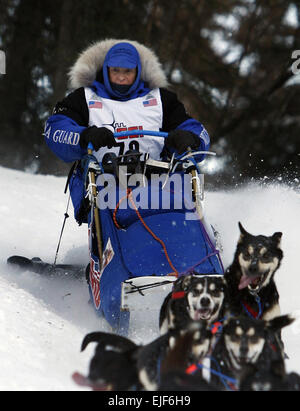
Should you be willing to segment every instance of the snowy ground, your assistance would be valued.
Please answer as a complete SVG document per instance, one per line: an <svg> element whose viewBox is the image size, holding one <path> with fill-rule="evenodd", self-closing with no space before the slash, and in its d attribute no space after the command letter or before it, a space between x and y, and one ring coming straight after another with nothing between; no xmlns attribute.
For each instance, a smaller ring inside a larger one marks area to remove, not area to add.
<svg viewBox="0 0 300 411"><path fill-rule="evenodd" d="M86 375L94 347L92 343L84 353L80 353L80 346L85 333L102 329L108 331L107 327L95 314L89 302L88 290L85 281L66 278L43 277L27 272L17 275L7 270L6 258L15 254L31 257L38 256L49 262L53 262L68 197L63 194L65 179L24 173L0 167L0 191L2 195L0 203L1 229L0 235L0 390L79 390L70 377L76 369ZM276 276L281 300L282 313L300 312L300 284L298 264L300 221L299 217L300 201L299 193L283 185L259 186L255 184L228 192L212 192L206 194L206 212L208 219L221 234L224 248L223 259L225 267L231 262L238 235L238 220L250 233L270 235L277 231L283 231L282 247L285 256L281 267ZM88 258L86 226L78 227L72 217L71 207L59 255L59 262L86 264ZM300 372L300 326L298 321L282 332L289 358L287 365L288 370ZM157 314L148 319L146 327L144 315L134 318L130 337L137 342L147 342L155 337L157 332Z"/></svg>

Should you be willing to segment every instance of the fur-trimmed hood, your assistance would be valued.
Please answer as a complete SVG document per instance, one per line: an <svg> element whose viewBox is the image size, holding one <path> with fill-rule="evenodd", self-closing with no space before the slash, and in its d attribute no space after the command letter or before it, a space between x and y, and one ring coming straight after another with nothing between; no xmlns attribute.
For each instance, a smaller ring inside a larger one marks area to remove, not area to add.
<svg viewBox="0 0 300 411"><path fill-rule="evenodd" d="M168 85L167 78L157 57L154 52L147 47L135 41L112 39L107 39L93 44L80 54L77 60L69 72L69 77L70 87L73 89L90 86L96 78L97 73L101 70L106 54L111 47L120 42L127 42L133 45L137 50L139 54L142 66L141 79L142 80L148 83L151 89L156 88L167 87Z"/></svg>

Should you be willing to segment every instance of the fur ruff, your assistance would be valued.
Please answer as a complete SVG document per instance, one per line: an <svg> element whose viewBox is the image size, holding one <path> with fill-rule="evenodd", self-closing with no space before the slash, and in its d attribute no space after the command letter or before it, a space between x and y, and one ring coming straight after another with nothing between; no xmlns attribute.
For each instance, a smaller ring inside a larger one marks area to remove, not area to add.
<svg viewBox="0 0 300 411"><path fill-rule="evenodd" d="M87 87L91 85L96 78L97 73L102 67L106 54L111 47L117 43L122 42L127 42L135 46L140 56L142 69L141 76L141 80L142 80L148 83L150 88L160 88L168 86L167 78L157 57L154 52L147 47L135 41L111 39L107 39L94 43L81 53L75 63L71 68L69 72L69 81L71 89L76 89L82 87Z"/></svg>

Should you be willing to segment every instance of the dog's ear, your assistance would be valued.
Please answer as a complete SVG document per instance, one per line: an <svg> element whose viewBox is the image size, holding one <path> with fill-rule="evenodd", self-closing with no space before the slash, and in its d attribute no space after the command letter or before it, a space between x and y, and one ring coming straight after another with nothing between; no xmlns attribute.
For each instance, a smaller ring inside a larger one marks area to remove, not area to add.
<svg viewBox="0 0 300 411"><path fill-rule="evenodd" d="M228 285L227 281L224 275L223 274L220 278L222 283L223 289L225 291Z"/></svg>
<svg viewBox="0 0 300 411"><path fill-rule="evenodd" d="M187 286L190 284L191 280L191 275L181 275L174 283L174 290L182 290L186 291Z"/></svg>
<svg viewBox="0 0 300 411"><path fill-rule="evenodd" d="M108 345L115 349L124 351L138 347L135 343L127 338L116 334L104 332L93 332L86 335L83 340L81 347L81 351L84 351L88 344L92 342L96 342L104 349Z"/></svg>
<svg viewBox="0 0 300 411"><path fill-rule="evenodd" d="M84 351L87 346L92 342L95 342L100 343L102 338L103 334L102 332L94 332L87 334L84 338L82 342L81 349L81 351Z"/></svg>
<svg viewBox="0 0 300 411"><path fill-rule="evenodd" d="M192 281L192 275L186 275L188 276L184 276L184 280L182 282L182 287L183 291L187 291Z"/></svg>
<svg viewBox="0 0 300 411"><path fill-rule="evenodd" d="M242 235L249 235L249 234L242 225L241 222L238 222L239 228Z"/></svg>
<svg viewBox="0 0 300 411"><path fill-rule="evenodd" d="M282 232L275 232L272 236L272 240L274 241L277 246L278 247L279 247L281 240L282 236Z"/></svg>
<svg viewBox="0 0 300 411"><path fill-rule="evenodd" d="M245 236L250 235L244 228L240 222L238 222L238 224L240 231L240 235L239 242L241 242Z"/></svg>
<svg viewBox="0 0 300 411"><path fill-rule="evenodd" d="M281 315L283 316L278 316L272 319L273 320L266 321L266 327L273 332L275 332L279 331L283 328L291 324L295 321L295 318L290 315Z"/></svg>

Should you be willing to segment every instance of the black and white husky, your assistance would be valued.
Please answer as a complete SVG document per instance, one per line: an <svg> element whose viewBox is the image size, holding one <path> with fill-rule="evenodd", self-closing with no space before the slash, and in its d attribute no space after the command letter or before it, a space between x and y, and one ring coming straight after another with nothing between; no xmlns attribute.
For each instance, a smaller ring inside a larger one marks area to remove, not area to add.
<svg viewBox="0 0 300 411"><path fill-rule="evenodd" d="M247 232L239 222L240 235L233 261L225 273L225 277L228 289L228 297L231 305L230 309L233 314L238 315L245 314L251 317L265 319L270 319L280 314L278 290L274 281L274 275L280 266L283 255L280 245L282 234L281 232L276 232L271 236L258 235L256 236Z"/></svg>
<svg viewBox="0 0 300 411"><path fill-rule="evenodd" d="M160 311L159 326L161 334L173 329L184 329L186 325L191 321L205 321L207 325L212 324L223 316L224 303L226 292L226 283L223 275L208 274L206 275L196 275L190 274L179 278L174 284L172 292L168 294L163 303Z"/></svg>
<svg viewBox="0 0 300 411"><path fill-rule="evenodd" d="M282 353L281 346L276 337L283 327L290 325L295 319L288 315L286 315L276 317L269 321L257 320L253 318L242 316L229 318L224 321L222 333L215 346L211 356L215 361L211 363L211 367L219 372L218 375L212 373L211 381L222 386L226 385L230 388L227 377L235 379L234 390L239 389L240 378L243 374L246 367L255 366L257 370L262 370L265 372L270 372L275 361L284 370L284 357Z"/></svg>

